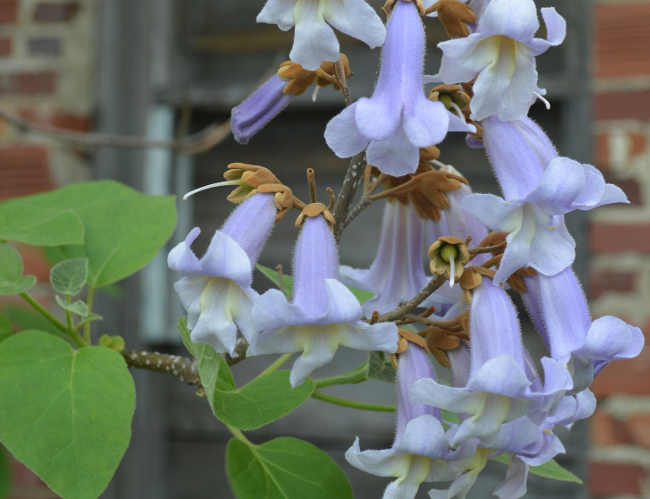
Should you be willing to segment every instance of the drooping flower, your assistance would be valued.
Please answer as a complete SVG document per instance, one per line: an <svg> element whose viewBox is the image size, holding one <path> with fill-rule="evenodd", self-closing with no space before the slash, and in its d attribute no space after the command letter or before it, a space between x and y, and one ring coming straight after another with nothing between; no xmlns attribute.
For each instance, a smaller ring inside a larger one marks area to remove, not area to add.
<svg viewBox="0 0 650 499"><path fill-rule="evenodd" d="M450 114L442 103L429 101L424 94L423 79L423 65L425 46L424 27L415 3L398 0L388 22L386 42L383 49L380 73L375 90L371 98L363 98L345 109L328 123L325 133L327 143L337 156L344 158L353 156L366 149L366 161L388 175L399 176L414 173L418 167L419 149L442 142L448 131L475 131L474 127L466 124L457 119L450 124Z"/></svg>
<svg viewBox="0 0 650 499"><path fill-rule="evenodd" d="M429 280L425 273L423 263L423 221L417 214L412 205L390 200L385 204L380 239L375 258L369 269L357 269L343 265L340 270L343 281L354 287L375 293L375 296L364 303L363 308L368 317L374 311L384 313L393 309L401 302L412 298L423 289Z"/></svg>
<svg viewBox="0 0 650 499"><path fill-rule="evenodd" d="M607 365L611 360L636 357L644 346L644 336L640 329L626 323L617 317L605 316L592 322L585 295L575 274L571 268L567 268L563 272L551 277L540 275L524 278L529 291L521 296L533 322L548 347L552 357L566 364L573 357L583 360L578 362L576 368L586 365L590 370L587 374L588 381Z"/></svg>
<svg viewBox="0 0 650 499"><path fill-rule="evenodd" d="M440 384L432 379L415 382L412 394L414 401L469 415L460 424L450 441L453 445L471 438L489 439L495 436L503 423L525 414L531 402L555 392L572 388L569 374L560 364L549 358L543 358L544 382L540 390L534 389L526 367L525 354L515 307L505 291L485 277L480 285L475 289L471 306L470 320L471 354L468 376L465 386L453 387Z"/></svg>
<svg viewBox="0 0 650 499"><path fill-rule="evenodd" d="M256 18L258 23L277 24L281 30L286 31L295 26L294 42L289 58L309 70L316 70L323 61L337 61L339 52L339 43L332 27L352 37L362 41L372 48L380 46L384 43L386 32L385 26L373 8L367 4L365 0L268 0Z"/></svg>
<svg viewBox="0 0 650 499"><path fill-rule="evenodd" d="M232 109L231 118L231 123L233 135L236 141L241 144L247 144L251 138L263 128L289 105L292 99L304 93L309 86L315 84L319 87L324 87L332 84L336 90L340 89L335 73L335 63L324 61L316 71L306 70L299 65L290 61L285 61L280 66L276 74L264 83L240 104ZM340 58L346 78L351 75L348 59L344 54L340 54Z"/></svg>
<svg viewBox="0 0 650 499"><path fill-rule="evenodd" d="M296 245L294 261L294 278L293 301L289 303L282 291L271 289L257 299L253 309L253 320L259 332L250 342L249 355L304 351L295 362L290 375L291 386L296 386L302 383L311 372L331 361L340 345L361 350L377 350L394 353L398 342L397 327L392 323L380 323L372 325L360 320L362 313L358 300L338 279L338 256L333 234L324 218L320 215L306 218Z"/></svg>
<svg viewBox="0 0 650 499"><path fill-rule="evenodd" d="M192 229L185 239L170 251L168 258L168 268L188 275L175 283L174 287L188 315L187 325L191 332L191 341L207 343L214 347L217 352L235 355L238 328L249 342L254 335L255 330L251 317L253 302L257 294L251 287L254 266L273 227L277 211L273 193L255 193L236 208L226 221L221 229L216 231L204 255L199 260L190 247L200 233L199 227Z"/></svg>
<svg viewBox="0 0 650 499"><path fill-rule="evenodd" d="M478 121L495 115L504 120L510 121L524 118L535 99L545 94L545 90L539 89L535 57L545 52L552 46L560 45L564 40L566 33L566 22L554 8L542 8L541 12L546 25L548 39L534 38L539 26L536 7L533 0L491 0L485 7L478 21L475 32L464 38L457 38L439 43L443 56L439 76L444 83L468 82L477 77L473 87L474 96L471 103L471 118Z"/></svg>
<svg viewBox="0 0 650 499"><path fill-rule="evenodd" d="M400 355L397 376L397 426L395 439L391 448L382 450L360 450L358 437L345 455L348 462L356 468L378 476L396 478L387 486L382 499L414 499L422 482L434 481L453 481L462 473L475 451L475 446L465 445L456 450L450 449L441 420L440 410L426 405L415 403L411 400L409 393L414 383L419 379L434 377L434 370L426 351L411 343L406 351Z"/></svg>
<svg viewBox="0 0 650 499"><path fill-rule="evenodd" d="M563 215L575 210L587 211L599 206L628 201L623 191L615 185L606 183L601 173L592 165L582 165L568 158L558 157L552 160L542 174L538 184L522 198L507 201L493 194L473 194L464 199L462 206L487 226L495 230L508 232L506 249L495 277L495 282L502 283L519 268L529 266L541 273L550 276L557 274L572 264L575 257L575 242L565 225Z"/></svg>

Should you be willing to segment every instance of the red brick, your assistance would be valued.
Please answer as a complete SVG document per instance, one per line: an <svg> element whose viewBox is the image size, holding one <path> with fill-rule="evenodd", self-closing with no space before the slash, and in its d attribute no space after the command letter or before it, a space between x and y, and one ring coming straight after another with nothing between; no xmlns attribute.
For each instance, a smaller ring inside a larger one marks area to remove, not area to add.
<svg viewBox="0 0 650 499"><path fill-rule="evenodd" d="M637 465L597 462L592 462L589 466L589 479L588 484L590 492L594 495L630 494L637 495L641 494L641 483L644 473L643 467Z"/></svg>
<svg viewBox="0 0 650 499"><path fill-rule="evenodd" d="M17 18L17 0L0 0L0 24L11 23L15 23Z"/></svg>
<svg viewBox="0 0 650 499"><path fill-rule="evenodd" d="M638 206L643 204L643 195L641 186L637 180L633 178L620 178L610 173L604 175L607 182L615 184L623 190L627 196L630 203L629 205L619 205L622 209L626 206Z"/></svg>
<svg viewBox="0 0 650 499"><path fill-rule="evenodd" d="M91 129L91 119L86 115L68 113L63 111L55 111L50 120L50 124L55 127L74 131L85 132Z"/></svg>
<svg viewBox="0 0 650 499"><path fill-rule="evenodd" d="M608 92L596 94L594 98L594 116L596 120L640 119L643 120L650 119L650 90L639 90L641 91Z"/></svg>
<svg viewBox="0 0 650 499"><path fill-rule="evenodd" d="M645 342L646 346L636 358L618 360L611 363L601 371L601 372L596 378L591 388L596 396L601 397L617 394L650 395L650 347L648 347L650 340L650 321L644 327Z"/></svg>
<svg viewBox="0 0 650 499"><path fill-rule="evenodd" d="M24 265L24 274L29 275L35 275L40 282L49 282L49 273L50 267L41 248L39 247L17 244L16 247L19 251L23 259Z"/></svg>
<svg viewBox="0 0 650 499"><path fill-rule="evenodd" d="M594 152L596 164L601 170L607 170L611 165L609 142L609 135L605 133L606 134L598 134L595 138L595 148ZM646 136L640 133L630 132L627 136L629 147L627 153L628 158L632 159L642 154L648 153L648 145Z"/></svg>
<svg viewBox="0 0 650 499"><path fill-rule="evenodd" d="M47 148L41 146L23 145L0 146L0 199L27 195L52 189L54 186L50 176L48 165L48 153Z"/></svg>
<svg viewBox="0 0 650 499"><path fill-rule="evenodd" d="M650 413L638 413L630 416L626 422L626 429L628 434L631 438L631 441L646 448L650 448Z"/></svg>
<svg viewBox="0 0 650 499"><path fill-rule="evenodd" d="M650 66L647 59L647 52L642 48L650 46L650 31L647 27L650 23L650 9L647 3L631 3L619 5L608 4L595 6L595 49L594 53L596 77L620 77L650 74Z"/></svg>
<svg viewBox="0 0 650 499"><path fill-rule="evenodd" d="M68 22L75 18L79 10L80 4L75 1L73 2L54 3L50 2L42 2L37 5L34 12L34 21L45 23L58 22Z"/></svg>
<svg viewBox="0 0 650 499"><path fill-rule="evenodd" d="M602 410L597 410L590 421L590 426L591 440L595 445L606 446L630 443L632 439L629 433L625 422L619 420Z"/></svg>
<svg viewBox="0 0 650 499"><path fill-rule="evenodd" d="M616 253L629 251L646 253L650 251L650 224L625 224L603 223L594 223L590 225L589 234L590 247L593 252L598 253Z"/></svg>
<svg viewBox="0 0 650 499"><path fill-rule="evenodd" d="M27 72L8 74L0 76L0 94L32 95L47 94L53 94L56 88L57 74L53 71L39 71L37 72Z"/></svg>
<svg viewBox="0 0 650 499"><path fill-rule="evenodd" d="M598 134L595 138L595 148L594 153L595 159L595 163L601 170L609 167L610 164L609 138L608 134Z"/></svg>
<svg viewBox="0 0 650 499"><path fill-rule="evenodd" d="M637 282L637 274L630 272L620 272L609 270L590 272L589 281L589 295L590 299L594 300L598 298L603 294L608 291L620 293L630 293L635 291Z"/></svg>
<svg viewBox="0 0 650 499"><path fill-rule="evenodd" d="M12 51L12 39L10 38L0 38L0 57L5 57L10 55Z"/></svg>

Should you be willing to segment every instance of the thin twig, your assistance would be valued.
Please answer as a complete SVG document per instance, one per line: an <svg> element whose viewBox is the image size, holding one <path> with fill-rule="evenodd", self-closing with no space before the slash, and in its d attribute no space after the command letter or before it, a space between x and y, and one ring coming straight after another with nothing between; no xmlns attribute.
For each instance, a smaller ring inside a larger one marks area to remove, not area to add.
<svg viewBox="0 0 650 499"><path fill-rule="evenodd" d="M493 251L502 249L507 245L506 241L493 245L489 246L479 246L468 250L472 257L484 253L492 253Z"/></svg>
<svg viewBox="0 0 650 499"><path fill-rule="evenodd" d="M377 317L373 322L390 322L401 319L414 310L427 298L447 281L446 277L443 275L439 275L433 277L425 287L412 299L393 310Z"/></svg>
<svg viewBox="0 0 650 499"><path fill-rule="evenodd" d="M343 230L356 218L360 215L360 213L373 203L373 199L370 198L370 196L364 195L364 197L354 206L350 209L343 223Z"/></svg>
<svg viewBox="0 0 650 499"><path fill-rule="evenodd" d="M184 154L195 155L206 151L216 146L228 137L231 132L230 121L218 124L212 124L197 133L174 140L153 140L138 136L98 133L75 132L50 126L37 124L0 109L0 118L8 123L23 133L37 133L74 147L85 148L115 147L120 148L152 148L169 149Z"/></svg>

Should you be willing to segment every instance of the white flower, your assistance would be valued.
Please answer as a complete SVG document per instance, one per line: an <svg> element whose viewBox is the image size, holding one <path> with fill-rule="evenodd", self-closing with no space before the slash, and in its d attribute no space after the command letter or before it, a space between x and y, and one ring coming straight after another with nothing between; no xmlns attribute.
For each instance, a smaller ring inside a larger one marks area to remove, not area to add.
<svg viewBox="0 0 650 499"><path fill-rule="evenodd" d="M281 30L286 31L295 26L294 42L290 55L291 60L310 70L316 70L323 61L338 61L340 52L339 43L332 28L364 42L372 48L382 46L386 33L385 26L374 9L363 0L268 0L257 18L257 23L277 24Z"/></svg>
<svg viewBox="0 0 650 499"><path fill-rule="evenodd" d="M454 39L440 43L443 54L439 77L445 84L470 81L478 75L473 87L474 95L471 102L471 119L479 121L493 115L506 122L524 118L535 99L545 94L545 90L537 88L538 78L535 57L562 43L566 34L566 22L553 7L540 9L549 35L547 39L534 38L539 26L534 0L490 0L478 22L476 31L467 37Z"/></svg>

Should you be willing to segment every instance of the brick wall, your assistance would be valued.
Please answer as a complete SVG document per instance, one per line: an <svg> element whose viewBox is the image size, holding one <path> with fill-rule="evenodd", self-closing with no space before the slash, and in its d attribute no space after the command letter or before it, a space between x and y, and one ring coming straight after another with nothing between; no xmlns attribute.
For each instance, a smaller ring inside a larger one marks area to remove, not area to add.
<svg viewBox="0 0 650 499"><path fill-rule="evenodd" d="M79 131L90 130L94 82L93 39L95 20L95 0L64 1L58 0L0 0L0 108L4 110L41 123ZM0 200L48 190L63 184L88 178L88 166L85 158L73 150L62 147L39 136L19 133L0 120ZM12 466L13 484L11 499L30 499L54 497L37 478L22 465L14 461ZM47 268L39 251L29 247L21 246L27 272L36 275L42 283L48 279ZM32 292L43 304L48 304L51 298L45 294L45 286L39 286Z"/></svg>
<svg viewBox="0 0 650 499"><path fill-rule="evenodd" d="M590 242L593 256L589 289L594 315L615 314L644 328L647 343L650 338L650 48L650 0L600 0L595 7L595 74L594 127L597 164L609 179L622 187L628 194L632 205L597 210L591 219ZM595 384L595 392L599 399L599 407L591 425L592 443L589 487L595 498L619 497L650 498L650 348L646 348L637 359L613 364L603 371Z"/></svg>

